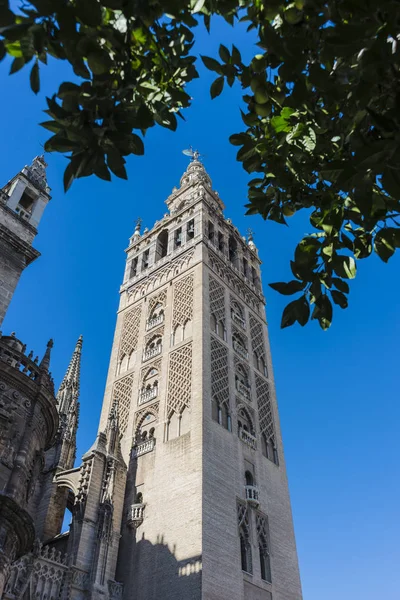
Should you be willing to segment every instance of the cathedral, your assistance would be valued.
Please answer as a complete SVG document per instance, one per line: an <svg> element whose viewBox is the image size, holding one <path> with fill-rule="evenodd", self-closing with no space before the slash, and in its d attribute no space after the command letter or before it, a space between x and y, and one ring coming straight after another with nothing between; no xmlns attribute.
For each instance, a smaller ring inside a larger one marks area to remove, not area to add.
<svg viewBox="0 0 400 600"><path fill-rule="evenodd" d="M224 206L196 152L179 182L166 201L167 213L148 231L138 222L127 247L125 269L97 438L81 458L76 458L76 433L78 428L80 363L83 341L79 338L57 393L50 373L52 340L41 358L35 357L14 333L0 335L0 599L11 600L302 600L302 594L266 322L258 252L252 236L242 237L232 222L223 215ZM0 325L24 268L40 256L33 244L45 208L50 199L44 156L38 156L0 189ZM67 533L62 531L66 510L73 515Z"/></svg>

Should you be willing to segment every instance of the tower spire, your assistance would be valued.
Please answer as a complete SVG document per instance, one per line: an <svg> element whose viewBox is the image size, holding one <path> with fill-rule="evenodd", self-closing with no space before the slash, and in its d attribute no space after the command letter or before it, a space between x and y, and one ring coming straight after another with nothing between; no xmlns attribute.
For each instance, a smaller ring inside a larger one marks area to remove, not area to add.
<svg viewBox="0 0 400 600"><path fill-rule="evenodd" d="M79 395L80 379L80 375L81 355L83 339L81 334L78 339L68 367L60 386L56 397L58 404L60 414L68 414L70 407L72 403L77 404Z"/></svg>

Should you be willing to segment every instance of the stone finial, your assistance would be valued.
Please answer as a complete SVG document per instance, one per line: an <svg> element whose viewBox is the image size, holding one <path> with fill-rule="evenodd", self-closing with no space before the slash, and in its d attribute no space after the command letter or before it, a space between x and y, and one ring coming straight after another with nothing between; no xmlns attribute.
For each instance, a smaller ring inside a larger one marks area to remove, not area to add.
<svg viewBox="0 0 400 600"><path fill-rule="evenodd" d="M140 230L141 230L142 219L139 217L138 219L137 217L134 233L132 237L132 241L136 242L141 236Z"/></svg>
<svg viewBox="0 0 400 600"><path fill-rule="evenodd" d="M44 355L42 359L40 364L40 368L45 371L49 371L50 362L51 350L53 347L54 343L52 339L50 339L47 344L47 347Z"/></svg>
<svg viewBox="0 0 400 600"><path fill-rule="evenodd" d="M257 247L256 246L254 242L254 233L252 229L250 228L248 228L247 233L247 239L249 248L256 253L258 253Z"/></svg>

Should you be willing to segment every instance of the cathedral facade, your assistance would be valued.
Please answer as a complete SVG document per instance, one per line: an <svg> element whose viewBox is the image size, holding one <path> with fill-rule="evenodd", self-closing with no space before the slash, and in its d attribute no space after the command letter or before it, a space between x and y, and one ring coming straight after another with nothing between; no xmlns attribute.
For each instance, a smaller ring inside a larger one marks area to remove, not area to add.
<svg viewBox="0 0 400 600"><path fill-rule="evenodd" d="M97 439L75 467L75 454L79 409L79 375L82 338L78 342L57 395L49 372L51 341L41 362L27 357L22 343L13 336L0 338L0 407L1 445L0 538L0 594L7 600L35 598L39 599L214 600L301 600L302 595L266 323L258 252L251 235L244 239L230 220L223 216L224 206L201 162L194 156L180 182L166 201L168 212L148 231L137 224L126 251L126 265ZM66 508L73 513L68 533L60 533ZM10 207L13 186L3 189L3 205ZM26 526L13 526L11 514L18 513ZM25 428L21 427L22 408L29 402L25 418ZM28 377L33 391L26 391Z"/></svg>

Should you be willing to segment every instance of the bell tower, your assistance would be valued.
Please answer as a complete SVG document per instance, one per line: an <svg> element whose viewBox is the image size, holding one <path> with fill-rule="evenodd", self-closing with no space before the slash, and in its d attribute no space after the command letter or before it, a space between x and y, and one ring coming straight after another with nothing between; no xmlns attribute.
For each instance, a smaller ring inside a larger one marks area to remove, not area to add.
<svg viewBox="0 0 400 600"><path fill-rule="evenodd" d="M47 183L46 172L46 163L43 156L36 156L31 165L26 166L5 185L0 191L0 327L22 272L25 268L41 254L32 246L44 210L50 199L50 189Z"/></svg>
<svg viewBox="0 0 400 600"><path fill-rule="evenodd" d="M105 430L114 406L118 406L122 456L128 468L115 579L123 585L125 600L301 600L302 596L266 322L258 253L251 231L246 239L223 213L224 206L197 152L166 202L168 211L149 231L138 222L129 243L119 308L99 431Z"/></svg>

